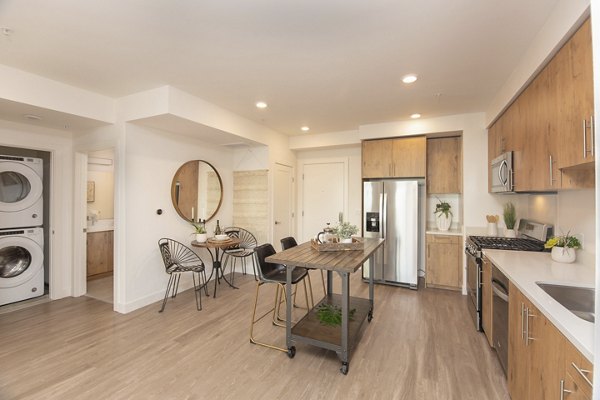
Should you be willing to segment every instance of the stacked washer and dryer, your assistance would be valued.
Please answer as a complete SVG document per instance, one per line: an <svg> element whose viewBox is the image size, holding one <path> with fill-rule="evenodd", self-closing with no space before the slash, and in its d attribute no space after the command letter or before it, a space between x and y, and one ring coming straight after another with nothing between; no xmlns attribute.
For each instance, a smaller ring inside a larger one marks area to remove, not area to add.
<svg viewBox="0 0 600 400"><path fill-rule="evenodd" d="M43 195L43 160L38 158L0 155L0 305L12 303L44 295L44 240L43 217L44 202Z"/></svg>

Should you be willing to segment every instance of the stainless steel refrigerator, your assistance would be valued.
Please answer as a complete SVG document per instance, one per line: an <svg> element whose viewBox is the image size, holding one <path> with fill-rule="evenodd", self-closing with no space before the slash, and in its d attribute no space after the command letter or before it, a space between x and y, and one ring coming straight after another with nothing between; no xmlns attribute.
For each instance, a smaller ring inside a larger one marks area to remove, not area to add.
<svg viewBox="0 0 600 400"><path fill-rule="evenodd" d="M369 238L385 238L384 251L375 253L374 282L411 287L417 290L418 275L419 251L424 235L424 229L421 225L422 192L419 188L419 180L372 180L363 182L363 236ZM368 279L368 268L363 268L363 278Z"/></svg>

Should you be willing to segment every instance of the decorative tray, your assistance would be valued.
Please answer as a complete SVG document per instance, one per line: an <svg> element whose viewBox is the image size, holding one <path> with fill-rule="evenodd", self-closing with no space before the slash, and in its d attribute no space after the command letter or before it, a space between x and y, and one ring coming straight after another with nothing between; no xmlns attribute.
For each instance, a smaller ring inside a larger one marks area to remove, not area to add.
<svg viewBox="0 0 600 400"><path fill-rule="evenodd" d="M364 250L364 244L362 240L358 238L352 238L352 243L342 243L336 242L318 243L315 239L311 239L311 247L316 250L321 252L332 251L353 251Z"/></svg>
<svg viewBox="0 0 600 400"><path fill-rule="evenodd" d="M208 242L216 244L224 244L234 241L230 238L227 239L221 240L214 238L210 238L209 237Z"/></svg>

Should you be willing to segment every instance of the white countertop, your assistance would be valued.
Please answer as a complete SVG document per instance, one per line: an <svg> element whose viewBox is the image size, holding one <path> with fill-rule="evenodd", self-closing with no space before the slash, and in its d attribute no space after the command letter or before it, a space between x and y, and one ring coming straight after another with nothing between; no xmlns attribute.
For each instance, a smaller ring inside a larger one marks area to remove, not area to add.
<svg viewBox="0 0 600 400"><path fill-rule="evenodd" d="M577 262L570 264L553 262L549 253L528 252L484 249L483 254L506 275L510 280L556 327L589 361L593 363L594 353L594 324L586 321L576 316L556 301L538 286L536 282L552 283L577 286L594 287L595 273L593 265L587 265Z"/></svg>
<svg viewBox="0 0 600 400"><path fill-rule="evenodd" d="M114 219L101 219L93 223L90 221L88 221L87 228L87 233L101 232L108 231L113 231L114 229Z"/></svg>
<svg viewBox="0 0 600 400"><path fill-rule="evenodd" d="M459 236L463 236L463 232L461 227L461 229L450 229L446 231L441 231L437 229L433 228L434 229L430 229L426 230L426 234L437 235L444 235Z"/></svg>

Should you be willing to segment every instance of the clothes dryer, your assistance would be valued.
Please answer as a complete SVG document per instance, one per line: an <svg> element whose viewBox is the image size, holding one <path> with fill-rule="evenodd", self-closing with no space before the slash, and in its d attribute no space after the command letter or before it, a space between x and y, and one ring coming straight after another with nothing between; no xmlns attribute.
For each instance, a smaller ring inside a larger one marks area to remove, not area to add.
<svg viewBox="0 0 600 400"><path fill-rule="evenodd" d="M7 229L39 226L43 225L43 160L39 158L0 155L0 229Z"/></svg>
<svg viewBox="0 0 600 400"><path fill-rule="evenodd" d="M0 305L11 303L44 295L44 250L43 228L19 228L21 229L0 230Z"/></svg>

